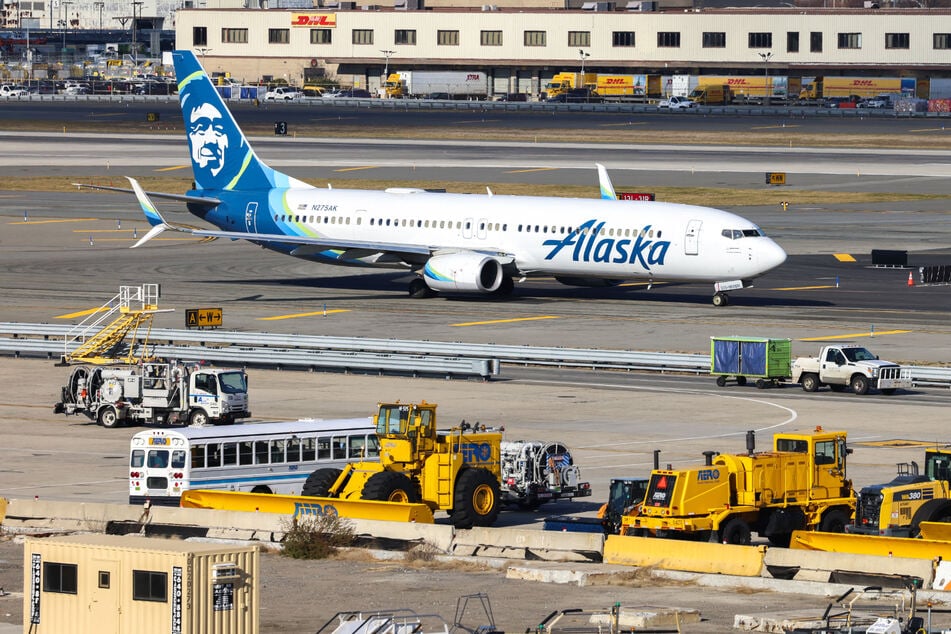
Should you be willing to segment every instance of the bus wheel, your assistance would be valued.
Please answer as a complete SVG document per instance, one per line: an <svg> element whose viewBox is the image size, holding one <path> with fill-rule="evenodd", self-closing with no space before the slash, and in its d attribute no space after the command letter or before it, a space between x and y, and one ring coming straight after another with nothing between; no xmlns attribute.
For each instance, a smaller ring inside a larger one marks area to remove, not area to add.
<svg viewBox="0 0 951 634"><path fill-rule="evenodd" d="M120 425L118 414L115 408L111 406L107 406L99 410L98 415L98 421L101 426L108 428L114 428Z"/></svg>
<svg viewBox="0 0 951 634"><path fill-rule="evenodd" d="M301 494L304 496L321 497L328 497L330 488L334 484L341 474L341 470L333 468L323 468L317 470L310 474L303 485Z"/></svg>
<svg viewBox="0 0 951 634"><path fill-rule="evenodd" d="M268 486L259 485L254 487L251 491L251 493L258 494L273 494L273 492Z"/></svg>

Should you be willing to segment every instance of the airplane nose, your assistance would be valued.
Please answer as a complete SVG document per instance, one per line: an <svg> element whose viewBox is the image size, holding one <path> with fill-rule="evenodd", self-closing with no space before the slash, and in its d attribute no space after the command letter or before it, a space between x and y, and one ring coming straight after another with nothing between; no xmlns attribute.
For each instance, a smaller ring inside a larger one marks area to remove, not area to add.
<svg viewBox="0 0 951 634"><path fill-rule="evenodd" d="M774 269L784 263L787 258L786 252L776 243L770 239L768 245L765 245L760 261L764 272Z"/></svg>

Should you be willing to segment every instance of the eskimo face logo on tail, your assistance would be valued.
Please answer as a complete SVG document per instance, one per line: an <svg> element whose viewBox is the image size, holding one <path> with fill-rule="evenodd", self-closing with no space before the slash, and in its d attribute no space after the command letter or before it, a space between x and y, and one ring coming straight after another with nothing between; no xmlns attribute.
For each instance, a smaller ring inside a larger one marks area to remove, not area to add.
<svg viewBox="0 0 951 634"><path fill-rule="evenodd" d="M590 262L638 265L646 271L651 271L651 265L663 266L671 241L649 238L651 231L651 225L646 226L631 238L607 237L601 235L601 231L606 223L593 218L581 225L562 239L547 240L542 244L553 247L544 259L553 260L565 247L574 247L571 256L573 262Z"/></svg>
<svg viewBox="0 0 951 634"><path fill-rule="evenodd" d="M225 163L225 157L229 144L229 140L225 130L223 114L214 106L208 103L204 103L192 109L188 116L188 134L192 158L196 169L206 170L213 177L217 177Z"/></svg>

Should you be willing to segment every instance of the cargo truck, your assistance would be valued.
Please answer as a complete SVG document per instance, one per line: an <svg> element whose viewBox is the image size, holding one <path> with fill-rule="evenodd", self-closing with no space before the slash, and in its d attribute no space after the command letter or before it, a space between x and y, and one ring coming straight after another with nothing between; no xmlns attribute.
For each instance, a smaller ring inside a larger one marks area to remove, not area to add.
<svg viewBox="0 0 951 634"><path fill-rule="evenodd" d="M595 90L597 83L597 76L593 73L560 72L554 75L551 80L545 84L543 93L541 99L551 99L567 92L572 89L584 88L586 87Z"/></svg>
<svg viewBox="0 0 951 634"><path fill-rule="evenodd" d="M692 538L732 544L749 544L754 531L776 545L788 546L794 530L843 532L853 516L856 498L846 471L846 458L849 453L845 431L825 431L818 426L814 431L774 434L773 451L756 453L754 432L747 432L747 454L730 455L705 452L706 464L679 470L656 469L652 472L645 499L637 515L623 520L628 535Z"/></svg>
<svg viewBox="0 0 951 634"><path fill-rule="evenodd" d="M731 103L733 98L730 86L725 84L700 84L688 96L689 99L700 105L725 105Z"/></svg>
<svg viewBox="0 0 951 634"><path fill-rule="evenodd" d="M488 81L485 73L476 71L417 71L400 71L389 75L384 85L384 90L388 98L425 98L431 95L440 94L452 99L485 99L488 94Z"/></svg>
<svg viewBox="0 0 951 634"><path fill-rule="evenodd" d="M536 509L543 503L559 499L569 499L591 496L591 488L589 482L582 482L579 467L575 464L570 450L564 443L532 440L501 441L501 490L502 502L515 505L523 509Z"/></svg>
<svg viewBox="0 0 951 634"><path fill-rule="evenodd" d="M67 384L61 388L61 401L55 404L54 412L68 415L81 414L105 427L110 428L132 423L189 424L199 426L207 424L230 424L239 419L250 417L246 373L240 369L213 369L174 363L152 362L134 366L111 367L97 366L77 366L72 371Z"/></svg>
<svg viewBox="0 0 951 634"><path fill-rule="evenodd" d="M813 78L803 80L799 96L800 100L816 100L834 97L846 98L854 96L861 98L868 98L883 94L915 96L916 90L916 78L882 77L856 77L818 76Z"/></svg>
<svg viewBox="0 0 951 634"><path fill-rule="evenodd" d="M898 464L898 475L889 483L866 486L859 492L854 523L848 527L847 532L860 534L899 537L918 537L922 522L951 522L951 451L937 448L925 451L925 474L920 474L916 462Z"/></svg>
<svg viewBox="0 0 951 634"><path fill-rule="evenodd" d="M800 357L794 360L791 365L792 381L801 384L804 391L813 392L826 385L833 391L840 392L849 389L855 394L864 395L872 389L878 390L887 395L891 395L899 388L912 388L910 370L892 362L883 361L864 347L853 345L832 345L821 348L818 357Z"/></svg>

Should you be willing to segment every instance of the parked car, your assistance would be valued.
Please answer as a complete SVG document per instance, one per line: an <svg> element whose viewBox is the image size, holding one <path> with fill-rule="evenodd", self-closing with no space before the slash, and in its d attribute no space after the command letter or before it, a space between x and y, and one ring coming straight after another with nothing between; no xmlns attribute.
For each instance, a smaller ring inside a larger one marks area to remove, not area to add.
<svg viewBox="0 0 951 634"><path fill-rule="evenodd" d="M555 103L603 103L603 97L593 90L589 88L578 88L576 89L570 89L565 92L545 100L548 102Z"/></svg>
<svg viewBox="0 0 951 634"><path fill-rule="evenodd" d="M370 92L364 89L349 89L340 91L331 95L331 97L338 98L373 98Z"/></svg>
<svg viewBox="0 0 951 634"><path fill-rule="evenodd" d="M680 96L673 96L658 103L658 108L677 109L687 109L695 107L697 104L686 97Z"/></svg>
<svg viewBox="0 0 951 634"><path fill-rule="evenodd" d="M28 94L28 90L24 85L8 84L2 84L0 87L0 97L6 97L8 98L25 96Z"/></svg>
<svg viewBox="0 0 951 634"><path fill-rule="evenodd" d="M496 98L496 101L509 102L524 102L528 101L528 93L508 93L500 95Z"/></svg>
<svg viewBox="0 0 951 634"><path fill-rule="evenodd" d="M280 86L267 91L264 98L265 101L288 100L293 100L299 98L302 94L299 88L287 86Z"/></svg>
<svg viewBox="0 0 951 634"><path fill-rule="evenodd" d="M82 83L67 84L63 91L63 94L70 95L86 95L92 93L92 89L88 84Z"/></svg>
<svg viewBox="0 0 951 634"><path fill-rule="evenodd" d="M138 95L168 95L175 94L175 84L161 81L149 81L135 85L132 90L132 93Z"/></svg>
<svg viewBox="0 0 951 634"><path fill-rule="evenodd" d="M856 104L857 109L858 108L883 109L892 107L890 96L885 95L870 98Z"/></svg>

